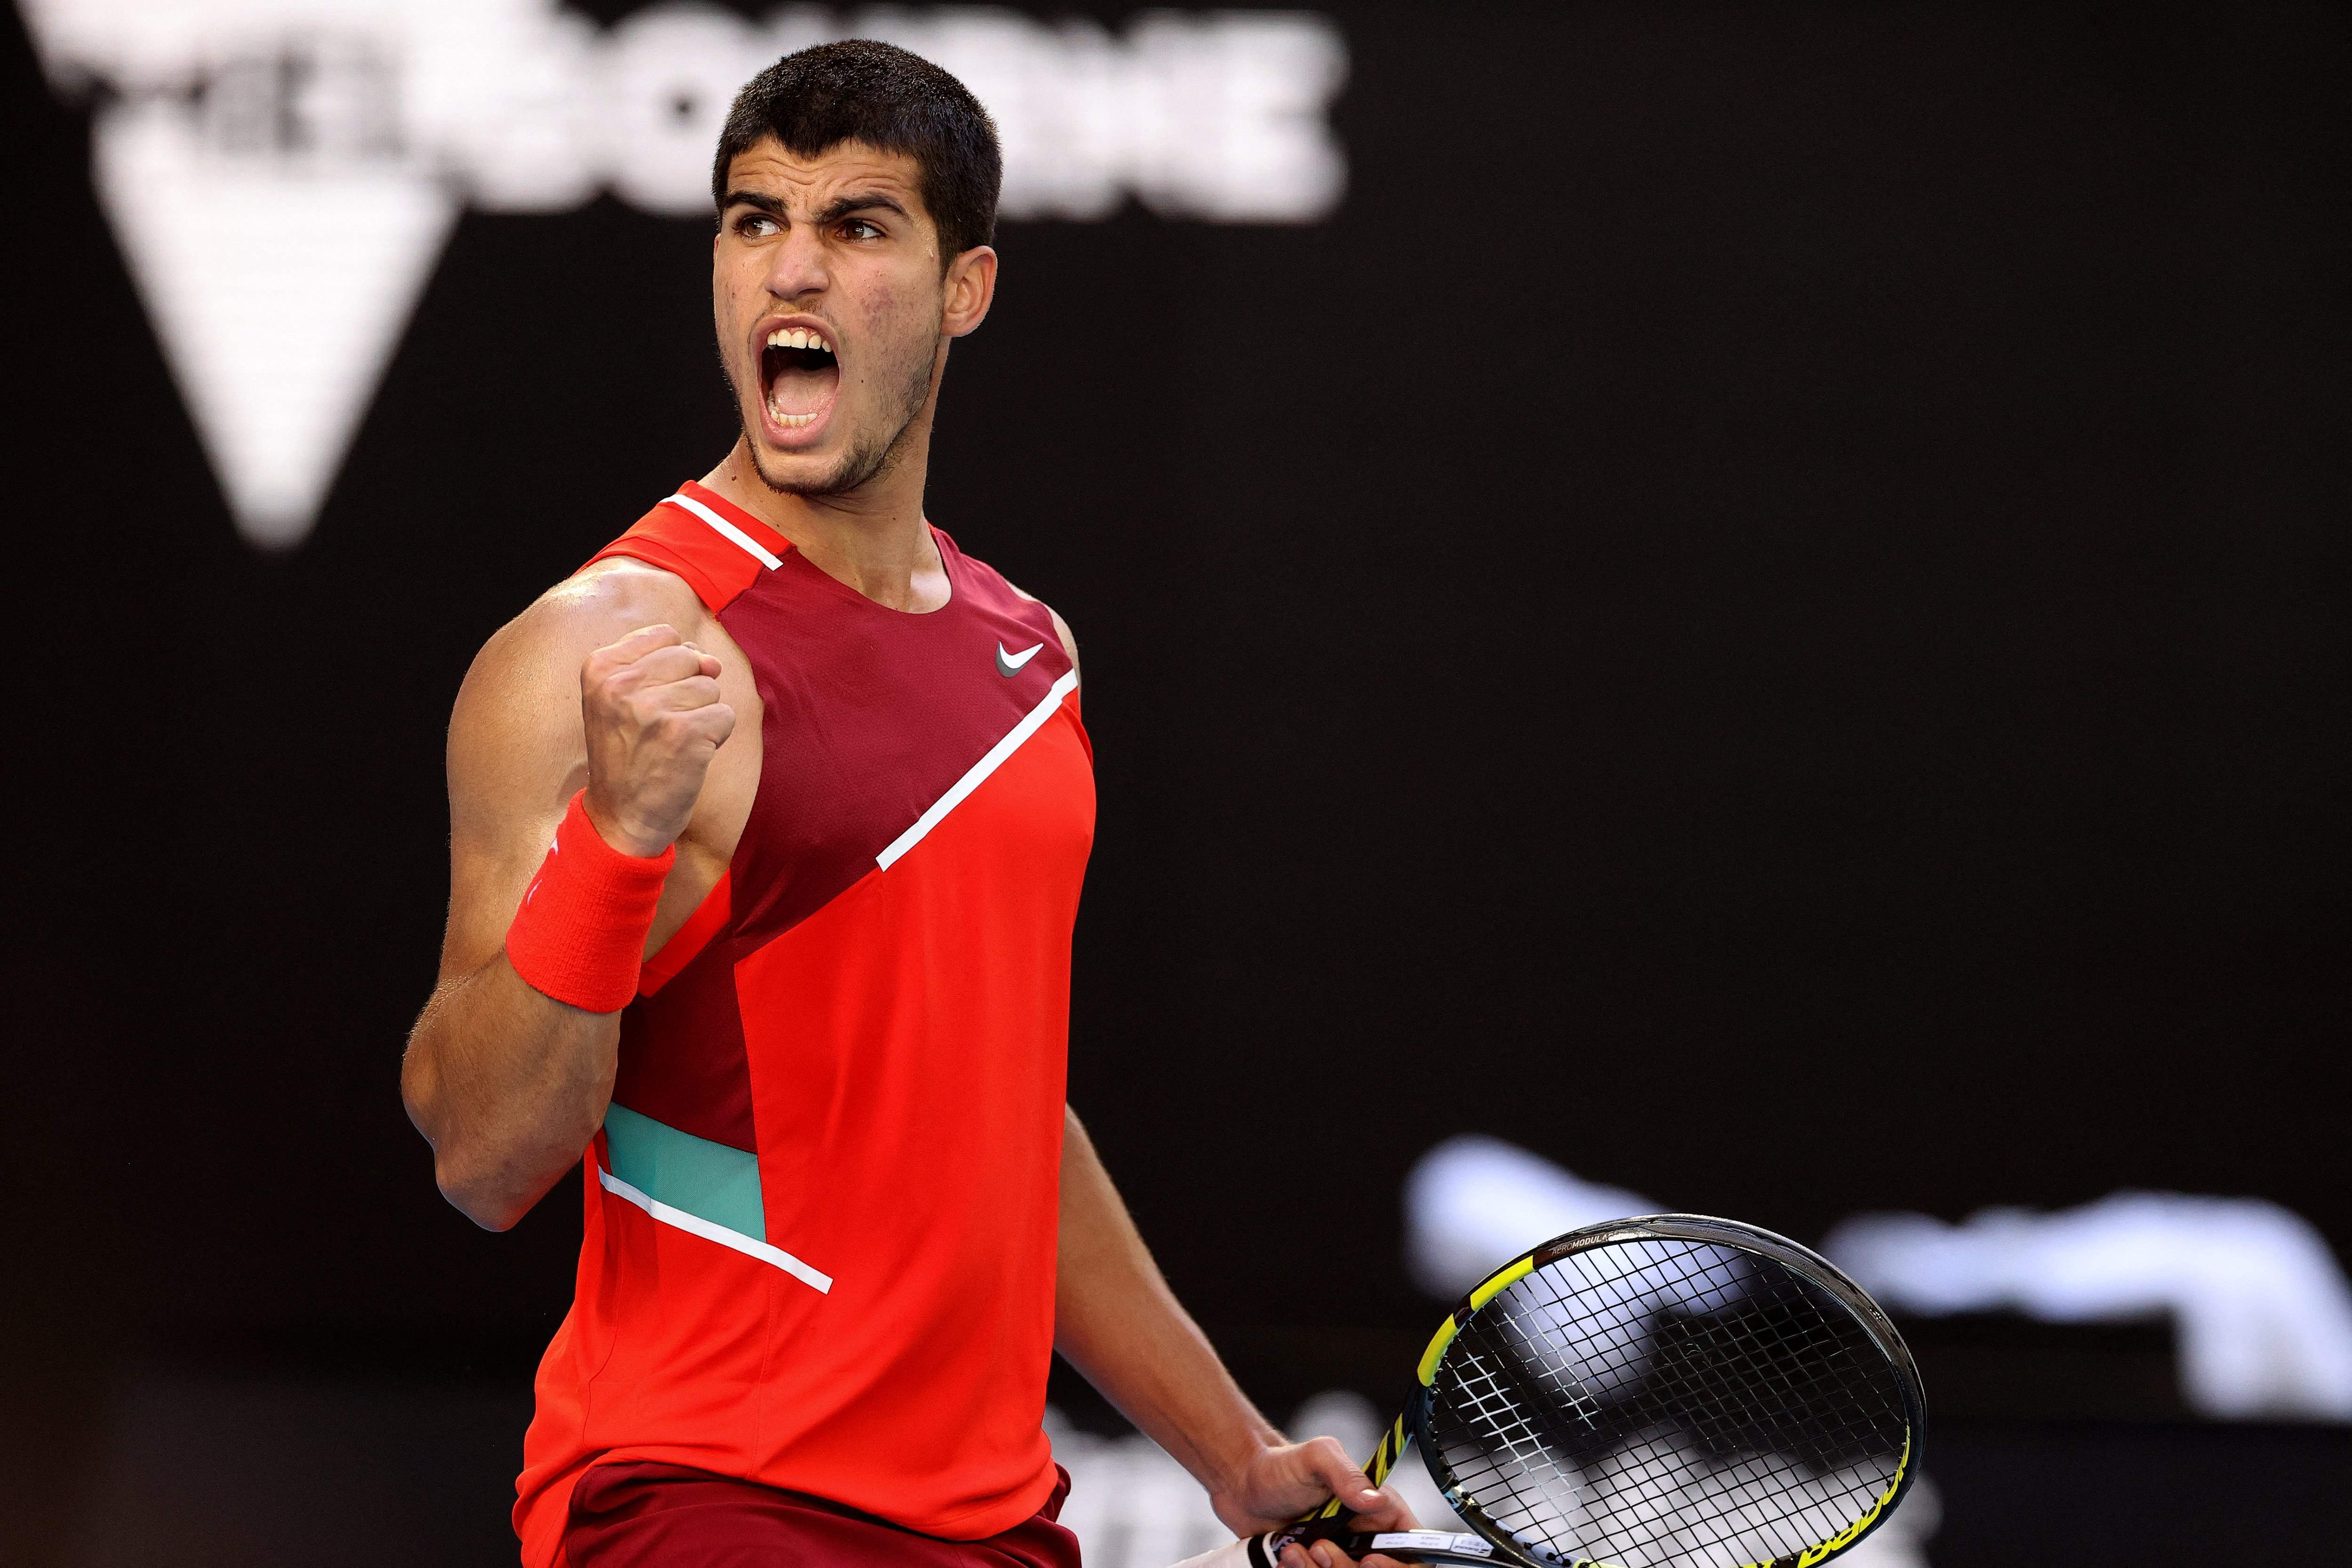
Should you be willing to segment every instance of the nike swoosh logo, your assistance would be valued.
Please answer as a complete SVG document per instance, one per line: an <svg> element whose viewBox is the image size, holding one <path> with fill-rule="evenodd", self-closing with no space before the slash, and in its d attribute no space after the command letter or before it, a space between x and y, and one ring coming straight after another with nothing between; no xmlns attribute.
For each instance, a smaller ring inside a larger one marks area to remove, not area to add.
<svg viewBox="0 0 2352 1568"><path fill-rule="evenodd" d="M1015 654L1008 654L1000 640L996 648L996 665L1000 674L1009 679L1026 666L1043 647L1042 642Z"/></svg>

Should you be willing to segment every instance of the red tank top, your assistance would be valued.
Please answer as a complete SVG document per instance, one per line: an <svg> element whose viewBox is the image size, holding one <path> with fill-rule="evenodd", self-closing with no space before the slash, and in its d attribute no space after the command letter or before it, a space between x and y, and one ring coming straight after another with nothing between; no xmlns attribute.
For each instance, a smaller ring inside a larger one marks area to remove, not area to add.
<svg viewBox="0 0 2352 1568"><path fill-rule="evenodd" d="M879 606L814 566L764 525L705 488L689 483L596 557L634 556L686 580L747 656L763 707L761 783L729 872L694 916L644 967L637 999L624 1012L613 1108L585 1156L585 1227L573 1305L542 1360L515 1515L527 1564L555 1565L572 1483L597 1462L668 1462L821 1497L929 1534L971 1541L1034 1515L1056 1483L1041 1419L1051 1354L1071 934L1095 822L1090 747L1077 716L1076 677L1046 610L934 530L952 593L946 606L918 616Z"/></svg>

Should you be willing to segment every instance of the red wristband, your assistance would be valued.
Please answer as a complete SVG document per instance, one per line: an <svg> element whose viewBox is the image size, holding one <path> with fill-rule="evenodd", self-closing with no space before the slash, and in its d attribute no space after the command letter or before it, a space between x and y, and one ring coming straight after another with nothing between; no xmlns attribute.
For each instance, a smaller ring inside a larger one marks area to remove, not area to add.
<svg viewBox="0 0 2352 1568"><path fill-rule="evenodd" d="M505 951L511 967L529 985L554 999L593 1013L618 1013L636 995L644 949L667 875L677 858L674 845L656 857L640 858L614 849L604 840L584 812L583 793L573 795L546 858L525 894L507 934Z"/></svg>

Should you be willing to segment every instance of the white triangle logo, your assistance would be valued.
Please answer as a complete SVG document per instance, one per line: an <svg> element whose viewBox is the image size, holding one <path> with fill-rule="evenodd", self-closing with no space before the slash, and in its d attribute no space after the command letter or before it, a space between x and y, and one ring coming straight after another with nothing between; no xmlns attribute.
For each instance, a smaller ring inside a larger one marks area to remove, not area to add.
<svg viewBox="0 0 2352 1568"><path fill-rule="evenodd" d="M243 533L257 544L284 548L307 535L457 212L459 205L440 180L391 160L344 160L290 169L282 161L226 156L205 146L178 104L150 100L100 117L93 146L99 191Z"/></svg>
<svg viewBox="0 0 2352 1568"><path fill-rule="evenodd" d="M93 119L94 183L242 533L259 546L289 548L308 535L460 208L550 213L576 207L604 187L648 212L709 214L708 161L737 86L779 55L837 35L892 37L965 77L995 113L1007 153L1003 216L1101 218L1129 191L1171 217L1312 223L1328 212L1345 184L1345 161L1322 113L1346 75L1346 51L1336 26L1308 14L1146 12L1120 37L1092 23L1045 24L995 6L875 7L850 15L792 4L758 25L703 0L672 0L638 10L607 30L549 0L18 0L52 83L69 99L106 87Z"/></svg>

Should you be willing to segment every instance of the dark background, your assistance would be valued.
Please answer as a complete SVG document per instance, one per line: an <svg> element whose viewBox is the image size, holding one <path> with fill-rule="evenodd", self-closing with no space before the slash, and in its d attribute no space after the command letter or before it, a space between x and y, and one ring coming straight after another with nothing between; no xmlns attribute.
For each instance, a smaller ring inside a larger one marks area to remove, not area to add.
<svg viewBox="0 0 2352 1568"><path fill-rule="evenodd" d="M2344 1150L2346 613L2345 14L2321 5L1339 8L1353 74L1334 114L1352 182L1330 223L1294 229L1116 220L1006 226L997 311L953 356L931 476L932 517L1073 622L1084 650L1102 816L1078 935L1071 1091L1177 1287L1272 1407L1337 1381L1386 1399L1433 1312L1396 1266L1400 1177L1441 1135L1484 1130L1674 1206L1738 1215L1810 1240L1856 1208L2076 1204L2126 1185L2274 1198L2352 1252ZM503 1237L442 1204L395 1091L401 1040L431 981L446 886L440 738L459 675L488 632L724 448L732 432L709 343L708 227L603 203L566 216L463 218L309 542L276 557L240 543L87 180L89 111L53 100L5 10L13 613L13 921L0 1561L70 1561L132 1425L192 1498L240 1438L234 1390L266 1384L391 1403L372 1418L493 1553L530 1364L569 1299L577 1181ZM1920 1327L1932 1392L1948 1398L1946 1561L2041 1562L2023 1524L2074 1507L2052 1474L2286 1476L2348 1452L2326 1434L2178 1427L2162 1324L2058 1336L2001 1322ZM2243 1489L2225 1510L2171 1498L2156 1544L2246 1540ZM279 1561L185 1502L178 1562ZM284 1482L330 1519L375 1518L324 1483Z"/></svg>

